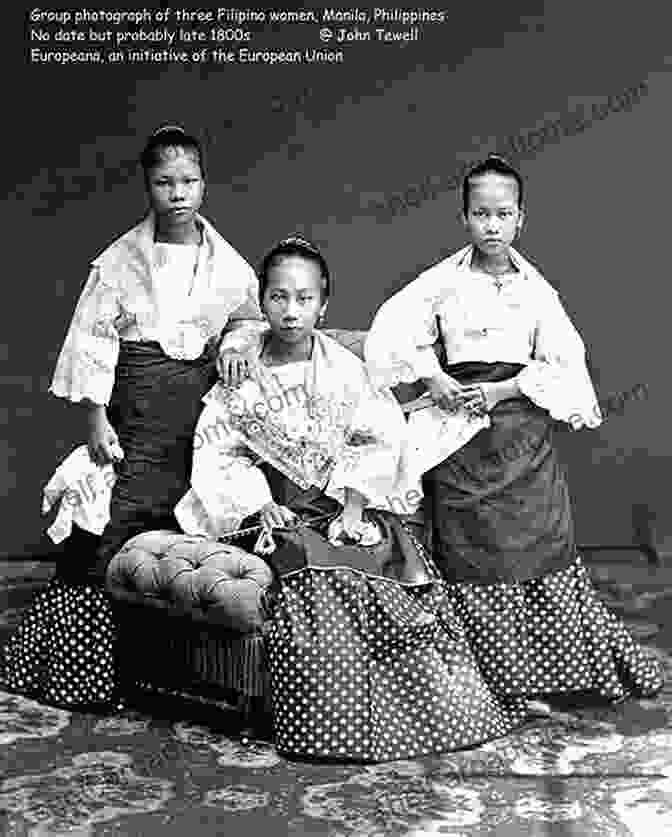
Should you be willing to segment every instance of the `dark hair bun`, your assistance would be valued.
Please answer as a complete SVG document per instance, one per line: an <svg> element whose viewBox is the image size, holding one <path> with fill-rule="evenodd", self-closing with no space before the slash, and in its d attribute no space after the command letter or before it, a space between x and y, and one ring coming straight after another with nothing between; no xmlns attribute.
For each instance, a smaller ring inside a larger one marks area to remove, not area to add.
<svg viewBox="0 0 672 837"><path fill-rule="evenodd" d="M524 188L522 176L517 169L502 156L495 154L489 154L484 160L471 167L464 176L462 187L462 198L463 212L465 216L469 213L469 204L470 182L472 178L492 173L511 178L516 181L518 192L518 206L522 209L523 201L523 192Z"/></svg>
<svg viewBox="0 0 672 837"><path fill-rule="evenodd" d="M166 148L178 147L183 149L196 157L203 176L205 179L205 164L202 146L197 138L189 134L178 124L164 124L154 131L150 136L140 157L140 162L145 173L161 163L163 154Z"/></svg>
<svg viewBox="0 0 672 837"><path fill-rule="evenodd" d="M260 298L263 298L268 281L268 273L271 267L283 258L298 256L310 260L318 266L322 279L322 289L323 299L328 299L331 292L331 281L328 267L326 261L318 247L299 233L295 233L279 241L264 257L258 272L260 287Z"/></svg>

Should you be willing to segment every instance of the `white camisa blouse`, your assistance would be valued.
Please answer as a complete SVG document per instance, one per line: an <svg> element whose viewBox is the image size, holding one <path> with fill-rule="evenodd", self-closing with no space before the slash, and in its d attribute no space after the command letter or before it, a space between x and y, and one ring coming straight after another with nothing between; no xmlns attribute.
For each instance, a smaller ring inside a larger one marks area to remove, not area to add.
<svg viewBox="0 0 672 837"><path fill-rule="evenodd" d="M203 235L201 245L154 243L154 217L150 214L142 222L119 238L93 262L56 365L51 388L53 394L76 402L86 398L97 404L108 404L112 391L120 341L158 341L167 355L179 359L195 359L201 355L208 341L217 339L226 328L226 347L243 351L257 345L259 331L264 328L258 301L258 282L254 270L204 218L197 216Z"/></svg>
<svg viewBox="0 0 672 837"><path fill-rule="evenodd" d="M268 367L260 361L255 378L248 379L233 393L223 396L219 384L204 397L205 406L196 429L190 489L174 510L177 519L185 533L217 537L238 528L244 518L258 511L272 499L266 476L257 466L263 458L304 488L319 483L326 494L343 503L346 488L355 489L366 498L366 506L394 510L393 498L404 497L412 488L420 498L420 481L410 483L402 465L406 425L401 408L391 392L372 390L362 361L336 341L316 331L312 360ZM237 429L235 414L256 418L257 431L242 432ZM323 484L312 453L319 451L330 456L332 463L323 474ZM363 435L362 444L350 440L354 431Z"/></svg>
<svg viewBox="0 0 672 837"><path fill-rule="evenodd" d="M555 419L571 424L574 428L600 426L602 419L595 392L586 365L584 343L564 309L556 291L529 262L511 248L510 253L516 272L497 278L472 269L473 247L469 246L429 269L383 304L375 317L366 341L365 352L369 373L378 385L393 386L400 382L411 382L440 373L440 365L432 346L440 336L445 347L447 363L454 364L467 361L507 362L526 366L516 377L521 391Z"/></svg>

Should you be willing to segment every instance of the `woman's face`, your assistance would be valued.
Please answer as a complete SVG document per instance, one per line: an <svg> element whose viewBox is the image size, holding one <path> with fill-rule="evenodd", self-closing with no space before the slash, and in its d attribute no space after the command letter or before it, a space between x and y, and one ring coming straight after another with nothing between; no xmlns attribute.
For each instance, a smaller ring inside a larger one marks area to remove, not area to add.
<svg viewBox="0 0 672 837"><path fill-rule="evenodd" d="M163 229L169 229L191 224L202 202L205 186L199 163L195 155L178 147L164 148L161 162L147 172L147 189L151 207L156 214L159 227Z"/></svg>
<svg viewBox="0 0 672 837"><path fill-rule="evenodd" d="M267 281L262 302L262 307L274 336L287 343L296 344L311 335L319 317L326 307L326 303L322 299L322 279L319 267L313 261L297 256L283 256L269 268L267 275Z"/></svg>
<svg viewBox="0 0 672 837"><path fill-rule="evenodd" d="M469 209L464 221L471 240L475 247L485 255L493 257L507 253L523 220L523 215L518 206L518 190L516 181L512 178L493 173L489 173L473 179L470 186L469 199Z"/></svg>

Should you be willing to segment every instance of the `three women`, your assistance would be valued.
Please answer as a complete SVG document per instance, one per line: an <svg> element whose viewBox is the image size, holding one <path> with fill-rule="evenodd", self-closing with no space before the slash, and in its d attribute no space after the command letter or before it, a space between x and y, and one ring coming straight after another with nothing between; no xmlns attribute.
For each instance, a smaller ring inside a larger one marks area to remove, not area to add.
<svg viewBox="0 0 672 837"><path fill-rule="evenodd" d="M422 549L401 524L382 514L391 496L404 496L421 469L413 465L416 447L388 388L400 382L423 381L432 399L431 418L467 427L460 445L445 458L445 438L424 477L435 559L445 582L443 658L451 660L444 690L446 727L424 749L452 749L506 733L524 716L523 703L533 698L593 692L612 700L655 693L662 685L660 669L635 644L621 623L599 602L575 546L568 490L553 442L558 421L575 427L599 425L599 409L586 367L584 346L553 289L511 245L524 222L523 183L517 170L492 156L465 176L462 214L472 244L420 276L380 308L366 342L367 367L315 328L330 298L330 274L320 251L299 236L281 242L265 258L258 281L247 264L198 213L204 186L203 158L197 141L171 126L151 136L142 158L151 210L148 216L95 260L56 369L52 392L88 404L90 457L99 464L117 463L109 522L99 542L86 541L85 571L55 580L36 603L5 650L9 686L65 706L111 700L115 695L114 626L109 606L97 585L108 561L125 540L143 530L169 527L216 538L256 518L268 533L307 515L329 517L324 541L375 546L388 538L405 560ZM194 433L219 420L232 431L192 453ZM306 395L260 417L257 407L289 391ZM283 731L295 745L310 727ZM343 602L352 601L355 592L341 578ZM469 688L450 692L446 683L456 678ZM216 354L220 372L231 387L216 386ZM404 747L393 745L385 757L400 757Z"/></svg>

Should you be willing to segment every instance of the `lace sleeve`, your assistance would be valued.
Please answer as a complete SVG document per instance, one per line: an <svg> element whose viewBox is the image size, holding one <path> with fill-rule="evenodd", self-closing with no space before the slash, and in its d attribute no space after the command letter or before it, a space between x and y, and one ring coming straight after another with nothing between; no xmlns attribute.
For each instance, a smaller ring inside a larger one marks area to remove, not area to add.
<svg viewBox="0 0 672 837"><path fill-rule="evenodd" d="M114 322L121 314L119 291L114 284L105 280L99 268L93 267L78 302L67 334L57 362L50 390L54 395L77 402L87 398L96 404L107 405L109 401L113 386L115 369L119 350L119 336Z"/></svg>

